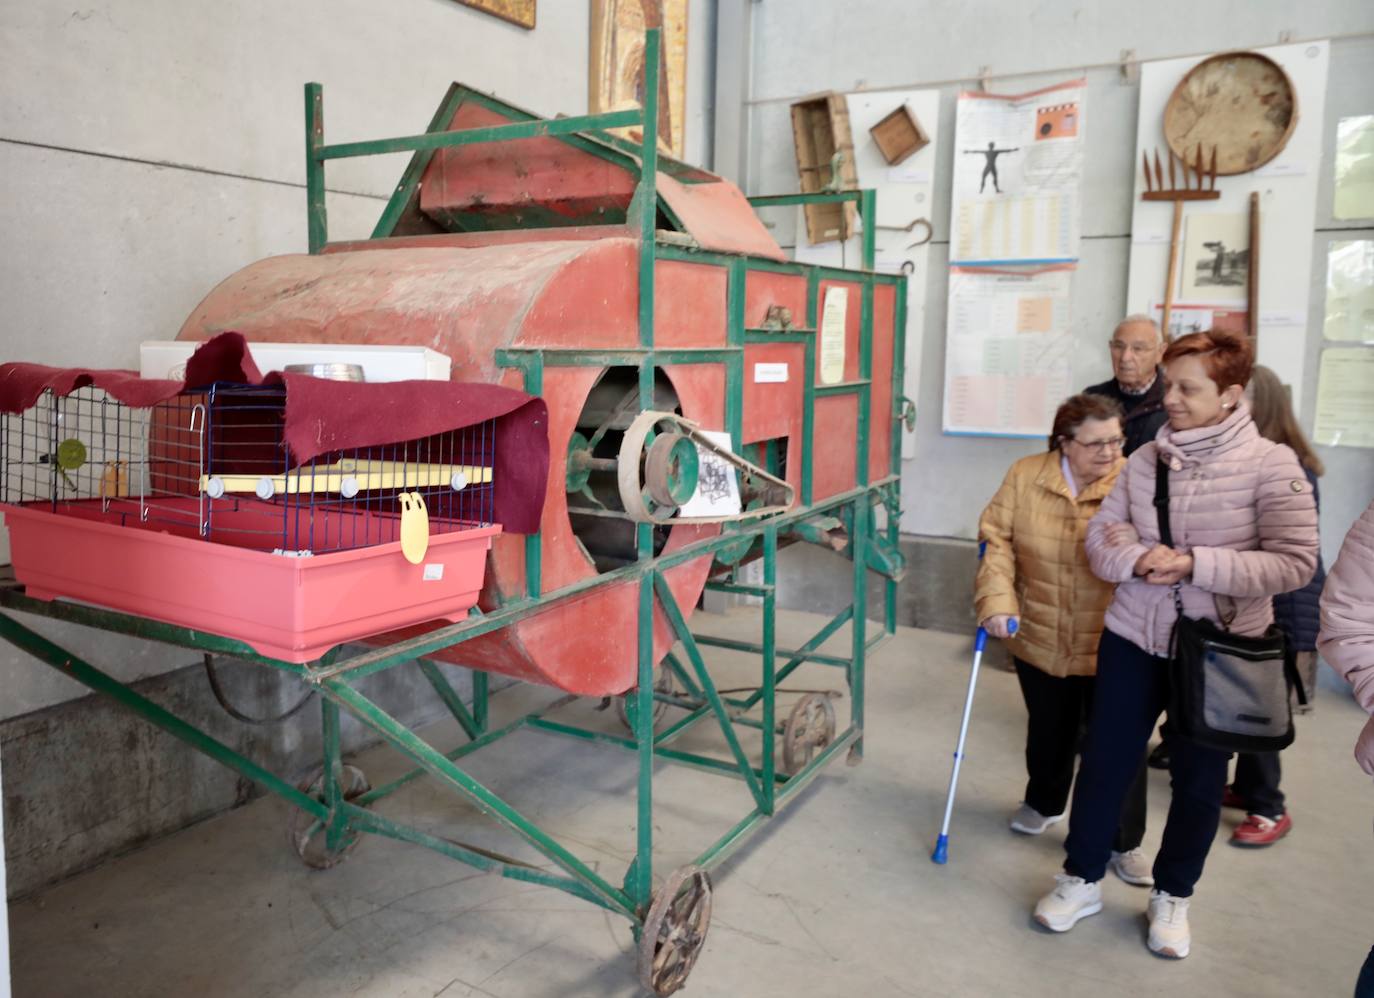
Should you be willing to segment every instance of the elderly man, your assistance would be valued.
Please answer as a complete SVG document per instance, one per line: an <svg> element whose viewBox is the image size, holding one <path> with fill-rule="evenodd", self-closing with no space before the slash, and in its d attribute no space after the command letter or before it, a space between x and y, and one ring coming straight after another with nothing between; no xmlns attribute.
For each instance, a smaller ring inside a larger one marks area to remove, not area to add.
<svg viewBox="0 0 1374 998"><path fill-rule="evenodd" d="M1123 429L1125 440L1123 451L1128 457L1136 448L1153 439L1158 429L1168 420L1163 405L1164 389L1160 363L1166 344L1159 326L1146 315L1129 315L1118 324L1109 343L1114 375L1112 379L1085 389L1086 393L1102 395L1115 399L1122 407L1125 414Z"/></svg>

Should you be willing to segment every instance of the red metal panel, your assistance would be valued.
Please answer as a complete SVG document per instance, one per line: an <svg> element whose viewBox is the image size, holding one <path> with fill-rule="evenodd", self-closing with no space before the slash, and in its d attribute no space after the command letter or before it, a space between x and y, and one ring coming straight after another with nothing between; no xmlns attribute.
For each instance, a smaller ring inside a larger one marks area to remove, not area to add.
<svg viewBox="0 0 1374 998"><path fill-rule="evenodd" d="M753 329L764 326L770 306L777 305L790 310L793 327L804 328L807 321L807 282L806 277L760 271L750 271L746 278L745 326Z"/></svg>
<svg viewBox="0 0 1374 998"><path fill-rule="evenodd" d="M672 294L655 295L655 342L658 347L724 347L727 341L727 273L723 267L673 261L659 261L655 264L659 288L673 287Z"/></svg>
<svg viewBox="0 0 1374 998"><path fill-rule="evenodd" d="M872 357L872 413L870 424L869 481L888 476L891 466L893 342L894 344L896 289L891 285L877 285L874 291L874 301Z"/></svg>
<svg viewBox="0 0 1374 998"><path fill-rule="evenodd" d="M683 184L660 171L657 182L658 192L682 224L683 230L692 235L702 249L754 255L777 260L787 259L781 249L759 219L742 193L734 184L722 179L704 183Z"/></svg>
<svg viewBox="0 0 1374 998"><path fill-rule="evenodd" d="M812 464L813 486L813 500L819 500L856 487L856 461L855 442L857 429L858 400L854 394L816 398L815 410L814 451Z"/></svg>
<svg viewBox="0 0 1374 998"><path fill-rule="evenodd" d="M510 218L502 227L519 226L513 219L537 207L547 211L537 221L539 225L561 220L562 224L595 223L609 211L623 218L634 191L635 178L622 167L554 138L533 138L449 148L436 151L423 175L420 197L421 211L449 227L475 227L462 221L464 217L487 216ZM455 130L504 124L512 119L474 103L463 103L448 128Z"/></svg>
<svg viewBox="0 0 1374 998"><path fill-rule="evenodd" d="M804 345L797 343L751 344L745 347L743 406L743 443L749 443L776 437L800 435L804 373ZM758 382L757 364L780 365L786 366L787 378L785 382Z"/></svg>

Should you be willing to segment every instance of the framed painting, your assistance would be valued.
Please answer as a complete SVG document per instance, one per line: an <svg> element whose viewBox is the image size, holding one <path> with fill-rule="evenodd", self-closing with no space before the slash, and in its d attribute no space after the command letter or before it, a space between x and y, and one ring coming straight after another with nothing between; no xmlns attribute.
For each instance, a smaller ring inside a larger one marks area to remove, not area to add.
<svg viewBox="0 0 1374 998"><path fill-rule="evenodd" d="M592 0L589 105L589 113L601 113L641 106L643 98L643 58L644 32L650 28L662 28L658 130L660 148L679 159L684 153L685 138L688 0ZM621 129L620 133L638 140L639 129Z"/></svg>
<svg viewBox="0 0 1374 998"><path fill-rule="evenodd" d="M482 11L527 29L533 29L536 24L536 0L458 0L462 4Z"/></svg>

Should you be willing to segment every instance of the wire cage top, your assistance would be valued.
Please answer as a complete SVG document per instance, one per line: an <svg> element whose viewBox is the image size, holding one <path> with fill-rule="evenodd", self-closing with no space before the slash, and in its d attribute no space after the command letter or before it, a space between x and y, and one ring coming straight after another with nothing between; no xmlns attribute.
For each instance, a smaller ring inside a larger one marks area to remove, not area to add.
<svg viewBox="0 0 1374 998"><path fill-rule="evenodd" d="M283 554L315 554L399 541L407 509L424 509L429 534L447 533L493 523L495 420L406 441L327 452L301 462L293 454L284 437L285 389L279 385L215 384L205 389L184 392L146 409L127 406L95 387L80 388L62 397L46 390L31 409L0 416L0 502L48 507L49 511Z"/></svg>

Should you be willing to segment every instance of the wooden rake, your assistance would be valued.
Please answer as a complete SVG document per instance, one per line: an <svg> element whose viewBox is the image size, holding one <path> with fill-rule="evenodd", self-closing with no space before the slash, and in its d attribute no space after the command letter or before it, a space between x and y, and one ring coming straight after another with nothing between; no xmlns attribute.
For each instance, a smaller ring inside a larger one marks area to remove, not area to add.
<svg viewBox="0 0 1374 998"><path fill-rule="evenodd" d="M1204 168L1202 144L1198 143L1191 168L1187 156L1179 156L1170 149L1168 153L1168 187L1165 186L1164 175L1157 148L1153 158L1153 176L1149 154L1142 152L1146 189L1141 198L1147 201L1172 201L1174 205L1161 328L1167 339L1173 303L1183 205L1187 201L1215 200L1220 198L1220 192L1216 190L1217 164L1217 147L1213 144L1209 165ZM1181 168L1183 187L1176 186L1176 161Z"/></svg>

